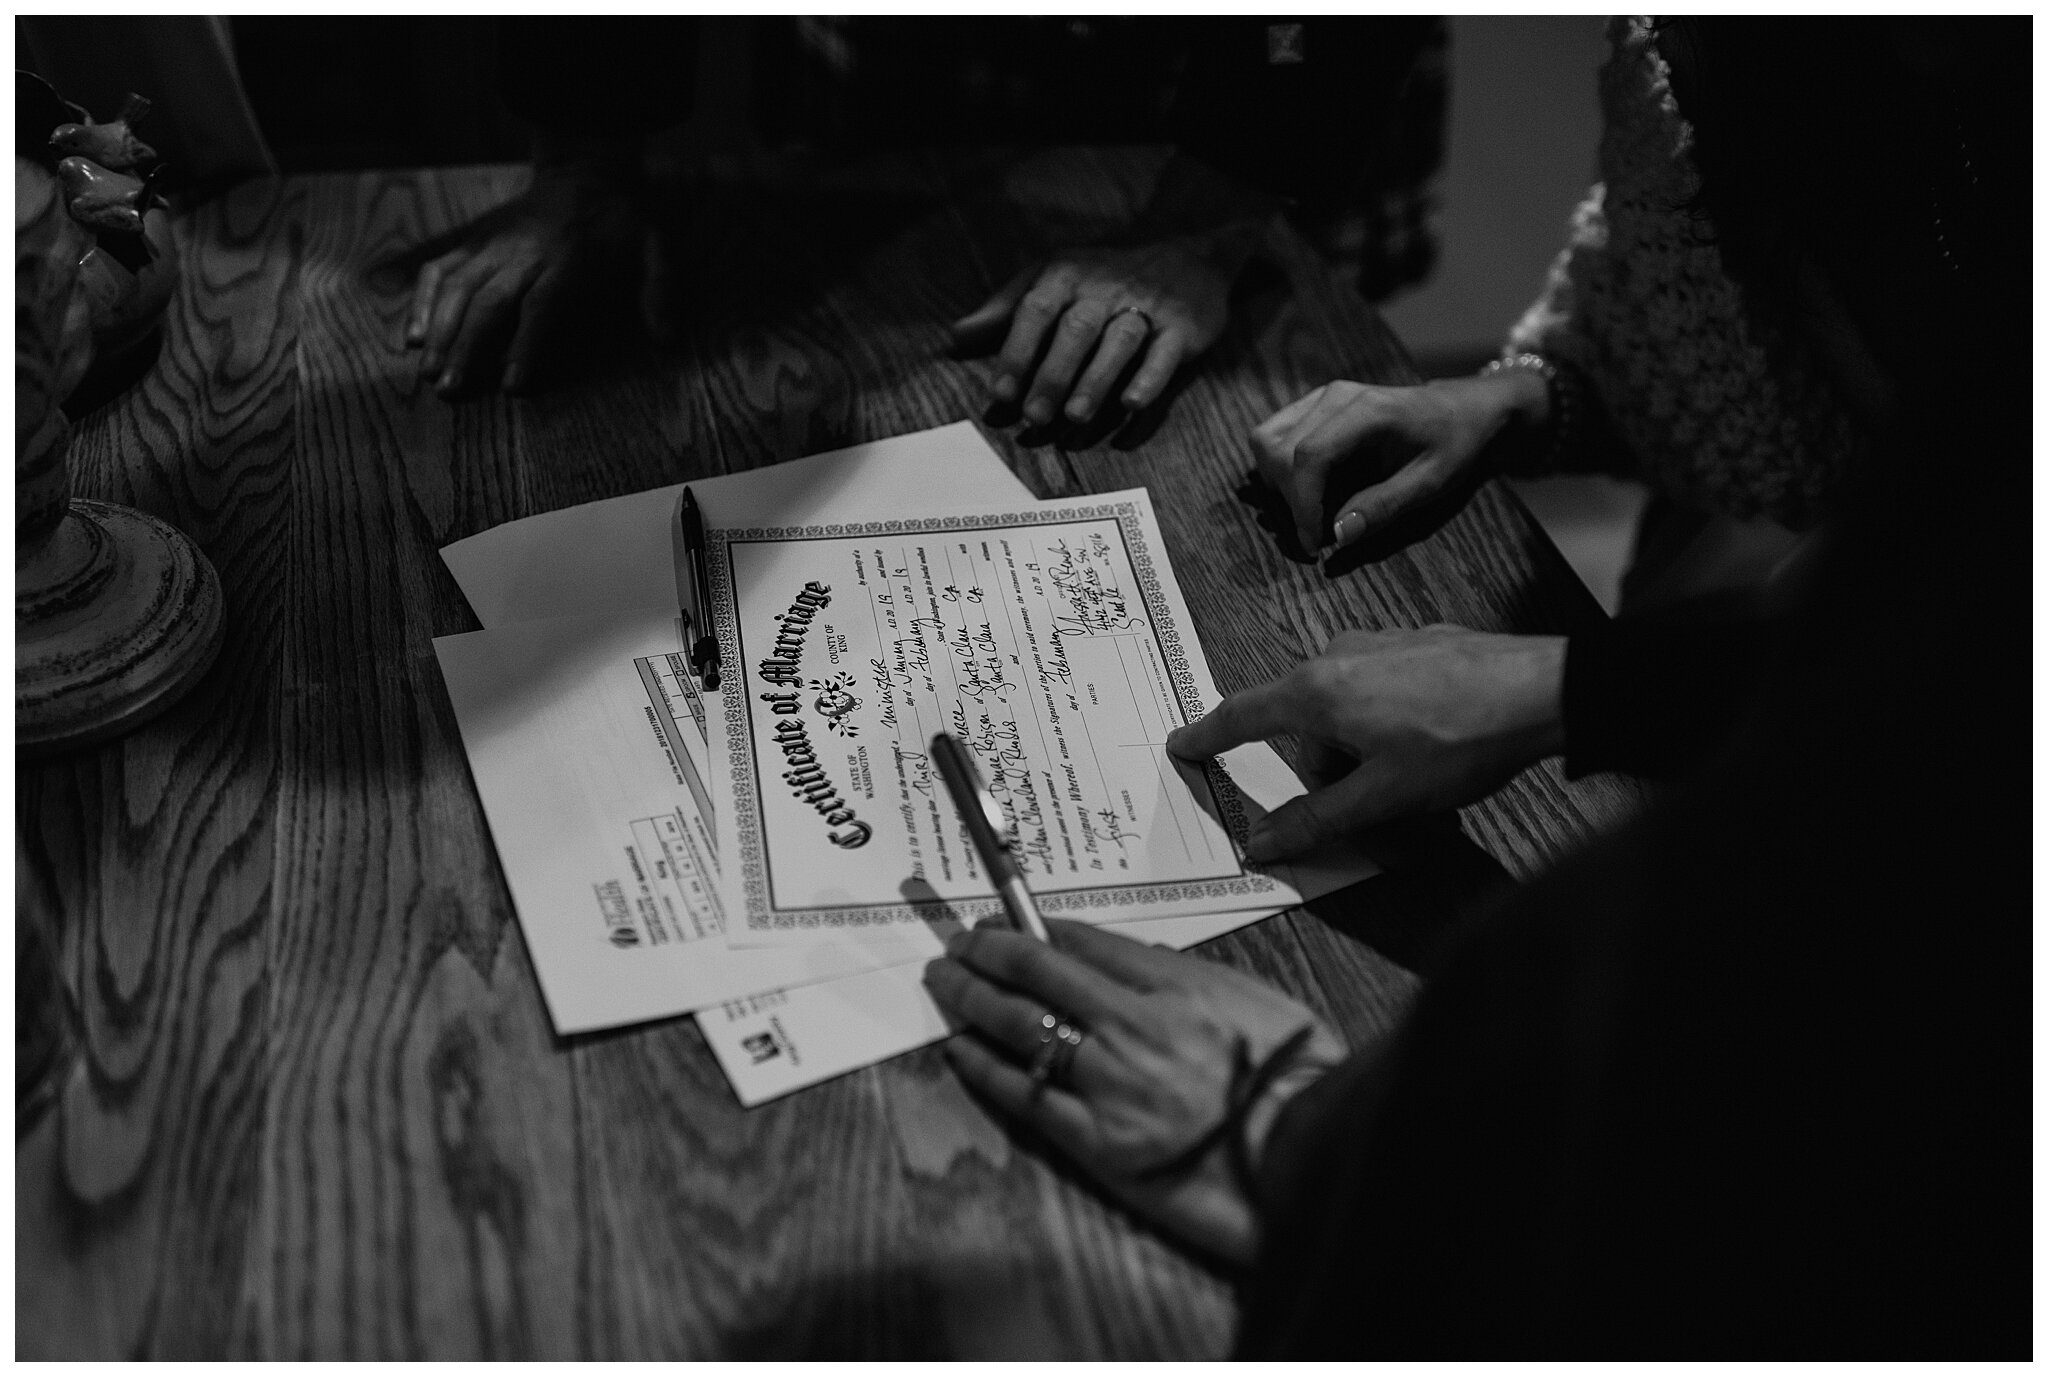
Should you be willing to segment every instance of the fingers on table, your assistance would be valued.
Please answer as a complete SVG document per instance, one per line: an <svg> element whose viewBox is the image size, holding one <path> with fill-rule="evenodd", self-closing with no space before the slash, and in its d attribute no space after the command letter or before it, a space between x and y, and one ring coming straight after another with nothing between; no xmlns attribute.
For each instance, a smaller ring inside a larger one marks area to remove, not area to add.
<svg viewBox="0 0 2048 1377"><path fill-rule="evenodd" d="M1437 465L1425 458L1406 465L1379 482L1372 484L1350 497L1337 512L1332 524L1333 541L1337 548L1347 547L1389 524L1407 512L1432 500L1444 492L1448 481Z"/></svg>
<svg viewBox="0 0 2048 1377"><path fill-rule="evenodd" d="M1305 550L1320 549L1330 528L1325 522L1324 507L1330 472L1357 445L1372 419L1355 406L1347 406L1328 393L1300 423L1294 431L1288 499L1296 519L1298 536Z"/></svg>
<svg viewBox="0 0 2048 1377"><path fill-rule="evenodd" d="M1284 498L1295 521L1297 538L1303 550L1312 551L1321 547L1322 496L1329 462L1322 450L1309 448L1305 443L1316 430L1333 405L1332 390L1327 385L1309 392L1255 427L1252 437L1262 471L1269 484Z"/></svg>
<svg viewBox="0 0 2048 1377"><path fill-rule="evenodd" d="M1009 329L998 355L992 392L999 401L1020 403L1027 422L1044 425L1062 412L1077 423L1090 420L1128 372L1122 399L1125 406L1136 411L1156 400L1190 352L1185 331L1173 324L1158 326L1147 312L1130 303L1119 304L1116 293L1087 292L1072 265L1057 263L1016 277L985 304L952 326L956 339L963 340L1008 318Z"/></svg>
<svg viewBox="0 0 2048 1377"><path fill-rule="evenodd" d="M1240 745L1300 730L1301 707L1298 682L1290 675L1225 697L1207 716L1169 732L1165 745L1170 752L1184 759L1199 760L1211 758Z"/></svg>
<svg viewBox="0 0 2048 1377"><path fill-rule="evenodd" d="M973 311L955 321L950 328L957 344L966 345L989 335L1007 323L1041 270L1041 265L1032 265L1020 271Z"/></svg>
<svg viewBox="0 0 2048 1377"><path fill-rule="evenodd" d="M1153 331L1147 317L1136 309L1121 309L1112 314L1103 326L1093 355L1067 401L1065 411L1070 420L1084 422L1092 418L1099 405L1145 346Z"/></svg>
<svg viewBox="0 0 2048 1377"><path fill-rule="evenodd" d="M1296 535L1305 551L1321 548L1335 524L1325 525L1324 512L1331 470L1395 423L1375 394L1351 385L1328 385L1302 397L1255 428L1252 436L1264 474L1286 500L1296 523ZM1365 532L1355 521L1337 544L1351 543ZM1393 494L1396 503L1403 501L1411 481Z"/></svg>
<svg viewBox="0 0 2048 1377"><path fill-rule="evenodd" d="M419 347L426 342L433 311L442 280L449 270L462 260L462 255L450 254L429 261L420 269L407 313L404 334L404 344L408 347Z"/></svg>
<svg viewBox="0 0 2048 1377"><path fill-rule="evenodd" d="M1017 401L1048 334L1073 298L1073 280L1061 264L1043 270L1018 302L999 356L993 390L999 401Z"/></svg>
<svg viewBox="0 0 2048 1377"><path fill-rule="evenodd" d="M477 254L443 277L431 315L422 361L422 372L432 376L439 369L436 387L445 394L465 390L489 374L492 382L497 381L497 366L503 350L518 326L522 304L543 266L539 257L508 261Z"/></svg>
<svg viewBox="0 0 2048 1377"><path fill-rule="evenodd" d="M1186 337L1176 328L1170 326L1160 330L1147 353L1144 361L1125 390L1122 401L1128 410L1137 411L1151 405L1162 393L1189 353Z"/></svg>
<svg viewBox="0 0 2048 1377"><path fill-rule="evenodd" d="M421 364L422 374L432 380L439 380L451 359L463 322L468 314L471 300L490 272L490 266L475 255L465 254L450 263L440 277L427 321Z"/></svg>
<svg viewBox="0 0 2048 1377"><path fill-rule="evenodd" d="M1084 298L1072 303L1061 316L1024 406L1024 414L1033 424L1044 424L1051 421L1110 322L1108 310L1101 302Z"/></svg>
<svg viewBox="0 0 2048 1377"><path fill-rule="evenodd" d="M508 392L523 392L543 373L551 350L558 344L564 332L572 294L569 270L560 265L552 265L542 270L527 293L518 314L518 324L507 353L507 361L501 385Z"/></svg>

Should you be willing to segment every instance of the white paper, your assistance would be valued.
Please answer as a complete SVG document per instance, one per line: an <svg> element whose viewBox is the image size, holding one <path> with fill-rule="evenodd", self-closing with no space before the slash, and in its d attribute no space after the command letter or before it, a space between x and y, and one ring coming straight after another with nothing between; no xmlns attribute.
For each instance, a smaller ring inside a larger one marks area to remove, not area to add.
<svg viewBox="0 0 2048 1377"><path fill-rule="evenodd" d="M890 964L887 957L846 942L780 950L735 950L726 945L718 896L715 829L702 784L706 761L679 667L678 621L669 607L606 616L550 619L437 639L434 644L491 832L555 1028L570 1033L679 1014L766 989L826 979Z"/></svg>
<svg viewBox="0 0 2048 1377"><path fill-rule="evenodd" d="M482 626L676 604L670 525L681 483L508 522L443 548L441 554ZM1030 502L1034 499L969 421L729 475L690 482L708 527L761 523L790 524L883 518L910 505L950 508L992 501Z"/></svg>
<svg viewBox="0 0 2048 1377"><path fill-rule="evenodd" d="M935 1042L953 1031L922 983L924 960L729 1002L697 1013L698 1024L743 1106L750 1107ZM1112 924L1109 930L1132 939L1182 950L1283 912L1273 908ZM1255 818L1306 790L1272 750L1262 745L1229 752L1226 762L1248 798ZM1346 846L1322 852L1313 864L1289 871L1305 902L1375 875L1379 867L1355 848Z"/></svg>
<svg viewBox="0 0 2048 1377"><path fill-rule="evenodd" d="M932 733L947 729L963 740L1017 833L1019 862L1043 911L1099 922L1292 905L1300 900L1283 877L1247 867L1239 846L1249 820L1238 790L1221 770L1187 764L1164 750L1166 732L1204 713L1217 697L1142 489L1008 511L942 515L921 507L890 521L773 528L733 527L709 535L713 612L726 678L720 693L725 732L713 731L727 852L728 941L799 945L827 932L908 957L931 946L931 928L1001 912L955 807L927 758Z"/></svg>
<svg viewBox="0 0 2048 1377"><path fill-rule="evenodd" d="M579 868L619 883L627 850L711 866L716 859L696 855L715 832L697 786L714 781L694 712L686 676L676 676L673 567L668 525L681 484L507 523L441 552L486 628L567 616L576 620L436 643L549 1008L562 1032L623 1024L700 1007L699 1022L743 1103L751 1105L926 1044L948 1032L920 982L925 963L942 948L933 934L901 963L875 968L876 953L823 948L722 950L705 939L619 945L593 879L576 875ZM969 422L693 484L711 525L793 523L895 516L914 498L963 509L1031 502L1030 495ZM1121 923L1119 933L1175 947L1189 946L1280 911L1264 908ZM1268 747L1245 746L1224 761L1257 815L1302 788ZM682 874L648 874L644 865L634 893L662 919L704 902ZM1309 898L1374 873L1370 863L1351 856L1286 875ZM589 718L568 705L593 692L610 709ZM631 726L622 734L599 724L622 717ZM593 616L637 607L634 617ZM636 791L652 801L624 803Z"/></svg>
<svg viewBox="0 0 2048 1377"><path fill-rule="evenodd" d="M953 1031L922 984L926 962L919 961L794 989L773 991L698 1012L697 1021L742 1106L750 1107L935 1042ZM1237 913L1140 920L1111 926L1109 930L1136 940L1182 949L1276 914L1280 908Z"/></svg>
<svg viewBox="0 0 2048 1377"><path fill-rule="evenodd" d="M877 968L885 956L858 950L731 954L720 937L714 806L705 787L703 700L680 663L670 522L680 484L507 523L443 549L443 556L487 632L438 639L435 645L484 806L552 1019L564 1034L673 1015L758 991ZM959 501L1030 502L1030 495L970 423L963 423L692 484L709 521L811 519L828 510L879 514L900 506L905 493L938 493Z"/></svg>

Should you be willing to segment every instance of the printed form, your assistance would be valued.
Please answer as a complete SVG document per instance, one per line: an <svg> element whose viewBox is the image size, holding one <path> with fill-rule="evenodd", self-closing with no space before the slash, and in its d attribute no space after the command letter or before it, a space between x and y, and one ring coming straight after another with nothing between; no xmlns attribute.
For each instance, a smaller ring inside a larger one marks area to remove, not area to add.
<svg viewBox="0 0 2048 1377"><path fill-rule="evenodd" d="M936 921L981 919L1002 909L928 752L933 733L947 730L965 742L1014 831L1019 862L1044 912L1101 922L1290 905L1300 898L1281 876L1247 868L1239 852L1247 821L1243 798L1222 769L1179 761L1164 749L1165 736L1217 700L1142 489L1003 512L791 528L731 528L711 533L710 567L727 684L713 747L730 800L729 941L767 945L860 933L878 947Z"/></svg>
<svg viewBox="0 0 2048 1377"><path fill-rule="evenodd" d="M565 1034L698 1010L698 1022L743 1104L755 1104L931 1042L948 1032L918 979L949 925L915 924L905 941L853 942L877 929L815 934L799 945L733 947L719 881L718 826L730 765L718 728L731 696L701 692L680 657L666 531L674 487L511 522L443 552L488 631L436 642L471 764L550 1012ZM972 498L987 512L1036 505L969 423L697 484L708 514L736 524L884 515L910 487L956 509ZM1047 637L1035 671L1096 688L1091 710L1100 711L1105 681L1124 684L1122 706L1087 725L1088 745L1150 746L1163 738L1177 693L1170 636L1143 636L1131 617L1121 565L1040 525L1039 575L1074 615ZM933 580L937 603L969 610L925 632L925 669L935 648L962 661L944 680L992 709L946 723L975 741L984 770L1029 824L1040 784L1015 758L1031 715L994 711L1023 690L1022 664L969 664L996 624L971 612L990 603L988 579ZM1183 948L1374 873L1364 857L1344 855L1287 871L1279 896L1163 918L1078 913L1138 940ZM1080 801L1068 795L1030 827L1036 865L1067 852L1053 837L1080 838L1078 855L1111 863L1144 860L1133 813L1102 767ZM922 744L940 673L895 689L914 658L906 646L903 666L867 664L868 678L810 689L812 715L858 730L888 670L894 741ZM1268 746L1233 750L1224 760L1252 819L1302 790ZM974 863L963 834L946 832L951 802L912 758L895 780L926 805L924 837L957 867ZM1194 831L1158 871L1184 883L1213 883L1226 867L1190 865L1199 837L1224 835L1227 825L1198 807ZM870 782L881 728L864 737L826 728L827 739L867 744ZM1082 697L1049 699L1064 729ZM1111 647L1118 638L1152 641L1152 654ZM1177 631L1186 618L1170 585L1165 599ZM914 885L908 903L933 902ZM812 801L806 823L826 821Z"/></svg>

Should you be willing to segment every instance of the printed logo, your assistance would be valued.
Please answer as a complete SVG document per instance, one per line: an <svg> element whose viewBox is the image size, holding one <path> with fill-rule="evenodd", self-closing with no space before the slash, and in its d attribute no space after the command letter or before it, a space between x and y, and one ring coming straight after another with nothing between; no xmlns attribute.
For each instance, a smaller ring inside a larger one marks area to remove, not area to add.
<svg viewBox="0 0 2048 1377"><path fill-rule="evenodd" d="M775 1033L770 1030L741 1038L741 1047L751 1056L751 1064L758 1065L780 1055L780 1048Z"/></svg>
<svg viewBox="0 0 2048 1377"><path fill-rule="evenodd" d="M610 942L621 949L638 946L641 939L631 915L631 911L620 882L615 879L594 886L601 920L606 926Z"/></svg>
<svg viewBox="0 0 2048 1377"><path fill-rule="evenodd" d="M819 695L814 703L814 708L825 720L828 728L846 737L858 736L858 725L846 720L863 702L849 691L856 681L850 672L842 671L829 679L808 681L808 687Z"/></svg>
<svg viewBox="0 0 2048 1377"><path fill-rule="evenodd" d="M1266 31L1269 65L1282 65L1305 63L1305 26L1299 23L1267 25Z"/></svg>

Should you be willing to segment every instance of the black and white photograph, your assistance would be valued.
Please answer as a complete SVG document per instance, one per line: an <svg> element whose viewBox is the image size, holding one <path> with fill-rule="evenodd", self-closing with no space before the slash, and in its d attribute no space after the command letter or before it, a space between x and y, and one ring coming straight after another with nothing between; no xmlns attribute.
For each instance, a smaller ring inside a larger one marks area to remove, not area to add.
<svg viewBox="0 0 2048 1377"><path fill-rule="evenodd" d="M16 13L15 1357L57 1361L2030 1361L2035 1330L2036 629L2034 16L1978 15Z"/></svg>

